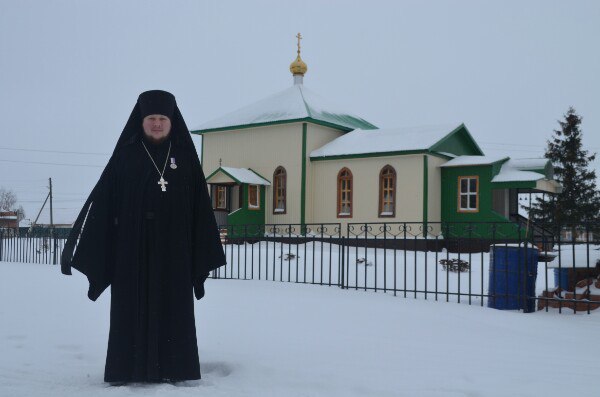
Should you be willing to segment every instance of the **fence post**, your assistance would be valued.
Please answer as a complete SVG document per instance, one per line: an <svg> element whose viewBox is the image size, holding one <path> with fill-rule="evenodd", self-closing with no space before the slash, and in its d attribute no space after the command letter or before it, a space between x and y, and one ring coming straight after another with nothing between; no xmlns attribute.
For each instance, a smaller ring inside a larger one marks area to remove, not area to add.
<svg viewBox="0 0 600 397"><path fill-rule="evenodd" d="M342 234L341 239L341 253L340 270L338 273L339 280L339 284L342 289L344 289L345 265L345 238Z"/></svg>
<svg viewBox="0 0 600 397"><path fill-rule="evenodd" d="M53 235L50 240L51 242L50 249L52 249L53 259L53 265L56 265L57 263L57 253L56 249L57 245L57 239L56 235Z"/></svg>

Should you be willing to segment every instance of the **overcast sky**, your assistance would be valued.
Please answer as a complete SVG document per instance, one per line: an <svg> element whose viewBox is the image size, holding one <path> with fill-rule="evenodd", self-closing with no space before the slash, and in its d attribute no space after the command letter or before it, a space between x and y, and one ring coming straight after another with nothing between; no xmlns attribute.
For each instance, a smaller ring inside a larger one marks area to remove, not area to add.
<svg viewBox="0 0 600 397"><path fill-rule="evenodd" d="M48 177L53 179L55 223L72 223L102 171L140 91L160 88L173 92L190 128L291 86L289 66L296 56L296 33L302 32L302 57L309 67L303 83L326 99L382 128L464 122L486 154L516 157L541 157L553 130L570 105L583 117L584 148L600 153L600 1L245 1L54 1L0 0L0 186L14 190L29 219L34 219L48 191ZM45 209L39 221L48 222L50 213Z"/></svg>

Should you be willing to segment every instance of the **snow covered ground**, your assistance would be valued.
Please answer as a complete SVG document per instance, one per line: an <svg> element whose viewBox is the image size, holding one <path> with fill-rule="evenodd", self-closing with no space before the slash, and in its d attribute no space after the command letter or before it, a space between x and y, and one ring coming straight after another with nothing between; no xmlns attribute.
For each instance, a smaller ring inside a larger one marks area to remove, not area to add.
<svg viewBox="0 0 600 397"><path fill-rule="evenodd" d="M85 277L76 272L72 277L63 276L57 266L37 264L0 262L0 396L202 396L557 396L562 395L597 396L597 356L590 347L596 343L600 322L600 314L560 314L555 310L528 314L500 311L478 306L401 298L388 294L341 289L334 287L264 281L207 280L207 297L196 303L196 313L202 380L177 384L110 386L102 382L109 323L109 290L94 303L86 299L87 285Z"/></svg>

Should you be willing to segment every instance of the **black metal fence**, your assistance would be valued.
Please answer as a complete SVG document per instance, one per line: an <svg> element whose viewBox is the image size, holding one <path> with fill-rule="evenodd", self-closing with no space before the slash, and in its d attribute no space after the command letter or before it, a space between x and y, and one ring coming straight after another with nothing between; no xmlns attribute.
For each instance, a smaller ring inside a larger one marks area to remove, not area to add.
<svg viewBox="0 0 600 397"><path fill-rule="evenodd" d="M27 233L23 231L18 232L13 229L0 229L0 261L13 262L21 262L47 264L59 264L60 260L60 255L66 241L66 235L63 233L54 233L49 230L40 231L40 229L34 233Z"/></svg>
<svg viewBox="0 0 600 397"><path fill-rule="evenodd" d="M600 307L600 257L599 224L592 224L530 228L510 223L445 223L392 222L386 223L237 225L224 228L222 237L228 264L213 272L212 277L222 279L264 280L334 286L349 289L389 293L398 296L461 303L528 312L542 309L548 311L588 312ZM57 264L66 239L53 236L12 236L0 233L0 261L44 263Z"/></svg>

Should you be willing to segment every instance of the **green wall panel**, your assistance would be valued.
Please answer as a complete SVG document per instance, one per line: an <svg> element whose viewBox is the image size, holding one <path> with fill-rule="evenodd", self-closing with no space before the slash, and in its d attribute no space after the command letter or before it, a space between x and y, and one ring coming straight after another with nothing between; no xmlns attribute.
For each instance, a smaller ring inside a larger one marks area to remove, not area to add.
<svg viewBox="0 0 600 397"><path fill-rule="evenodd" d="M250 210L248 207L248 185L246 184L241 185L242 191L242 199L241 208L233 212L228 215L228 237L235 238L239 238L243 236L261 236L264 224L265 224L265 197L266 191L265 186L259 186L260 192L260 210Z"/></svg>
<svg viewBox="0 0 600 397"><path fill-rule="evenodd" d="M495 169L493 165L483 165L481 166L449 167L442 168L442 212L443 232L446 237L454 238L461 237L506 239L525 238L525 230L519 230L519 226L492 209L492 189L497 186L491 182ZM477 212L458 212L458 180L459 176L479 176L479 207Z"/></svg>

